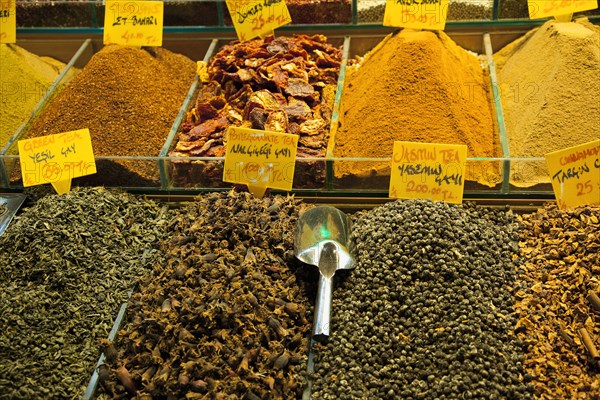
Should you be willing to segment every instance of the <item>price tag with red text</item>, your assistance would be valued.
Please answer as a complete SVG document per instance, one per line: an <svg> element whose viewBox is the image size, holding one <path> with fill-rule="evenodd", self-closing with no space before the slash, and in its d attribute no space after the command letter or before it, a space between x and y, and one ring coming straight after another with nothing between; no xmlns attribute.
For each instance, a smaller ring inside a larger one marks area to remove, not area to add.
<svg viewBox="0 0 600 400"><path fill-rule="evenodd" d="M69 192L71 185L71 179L97 173L90 135L88 128L75 131L38 137L18 141L18 145L23 183L25 187L33 186L47 183L51 183L57 192L61 194Z"/></svg>
<svg viewBox="0 0 600 400"><path fill-rule="evenodd" d="M164 3L161 1L115 1L107 0L104 24L104 44L117 44L140 47L141 46L162 46Z"/></svg>
<svg viewBox="0 0 600 400"><path fill-rule="evenodd" d="M0 43L9 44L16 43L16 0L0 0Z"/></svg>
<svg viewBox="0 0 600 400"><path fill-rule="evenodd" d="M442 201L457 204L462 203L464 187L464 176L466 169L467 146L461 145L438 144L394 141L390 181L389 197L407 199L426 199Z"/></svg>
<svg viewBox="0 0 600 400"><path fill-rule="evenodd" d="M255 196L262 197L267 187L288 191L292 189L298 140L298 135L234 127L230 127L227 133L227 143L223 176L223 182L246 184Z"/></svg>
<svg viewBox="0 0 600 400"><path fill-rule="evenodd" d="M562 150L553 152L546 155L546 160L554 192L559 208L563 209L586 205L600 204L600 140L596 140L591 142Z"/></svg>
<svg viewBox="0 0 600 400"><path fill-rule="evenodd" d="M383 25L389 26L416 29L437 30L444 30L447 17L448 7L449 0L387 0L383 21Z"/></svg>
<svg viewBox="0 0 600 400"><path fill-rule="evenodd" d="M291 18L286 4L284 0L225 0L234 25L238 37L241 42L249 40L258 37L262 38L271 34L276 29L291 22Z"/></svg>
<svg viewBox="0 0 600 400"><path fill-rule="evenodd" d="M536 19L550 17L559 17L558 19L562 20L560 16L569 16L568 21L573 13L590 10L598 8L598 0L528 0L529 15L530 19Z"/></svg>

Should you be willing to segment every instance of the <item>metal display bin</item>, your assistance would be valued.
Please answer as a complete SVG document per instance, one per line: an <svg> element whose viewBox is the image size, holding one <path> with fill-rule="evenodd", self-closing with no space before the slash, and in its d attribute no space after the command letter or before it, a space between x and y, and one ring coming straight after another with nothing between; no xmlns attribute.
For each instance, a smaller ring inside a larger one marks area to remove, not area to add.
<svg viewBox="0 0 600 400"><path fill-rule="evenodd" d="M100 185L130 188L161 188L161 169L162 161L160 157L162 148L154 154L142 154L138 156L96 156L97 174L86 177L78 178L73 180L74 185ZM17 144L18 140L25 139L29 128L39 113L48 102L38 107L27 123L20 128L13 136L0 157L5 172L4 187L10 189L22 189L22 183ZM178 38L177 39L164 39L163 47L176 53L183 54L193 60L202 59L211 45L211 40ZM78 68L83 68L96 53L103 47L102 40L98 38L93 38L85 41L69 65ZM55 41L45 41L44 45L51 50L48 55L61 54L65 51L62 47L63 41ZM145 178L133 173L131 169L140 170L145 170L150 178ZM166 142L169 131L165 131L164 136ZM52 97L53 93L47 96Z"/></svg>

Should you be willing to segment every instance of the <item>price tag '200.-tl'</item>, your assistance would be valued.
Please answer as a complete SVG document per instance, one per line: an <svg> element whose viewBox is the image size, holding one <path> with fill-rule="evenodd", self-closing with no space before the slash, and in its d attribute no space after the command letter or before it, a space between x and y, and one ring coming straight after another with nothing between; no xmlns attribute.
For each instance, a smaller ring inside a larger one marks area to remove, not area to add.
<svg viewBox="0 0 600 400"><path fill-rule="evenodd" d="M56 191L60 194L70 191L71 179L97 173L90 135L88 128L74 131L22 140L18 142L21 169L23 184L26 187L48 183L52 184Z"/></svg>
<svg viewBox="0 0 600 400"><path fill-rule="evenodd" d="M462 202L464 186L464 175L466 168L467 145L436 144L398 141L394 143L391 171L389 196L393 198L416 199L427 199L443 201L450 203L458 204Z"/></svg>
<svg viewBox="0 0 600 400"><path fill-rule="evenodd" d="M160 1L116 1L106 0L106 11L104 25L104 44L118 44L132 46L162 46L164 2Z"/></svg>

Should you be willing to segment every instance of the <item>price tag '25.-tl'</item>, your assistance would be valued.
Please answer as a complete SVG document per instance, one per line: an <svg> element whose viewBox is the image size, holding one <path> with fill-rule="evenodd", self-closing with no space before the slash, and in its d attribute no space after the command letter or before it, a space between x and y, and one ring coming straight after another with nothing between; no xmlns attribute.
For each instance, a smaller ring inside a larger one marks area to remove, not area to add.
<svg viewBox="0 0 600 400"><path fill-rule="evenodd" d="M16 0L0 0L0 43L10 44L11 43L16 43Z"/></svg>
<svg viewBox="0 0 600 400"><path fill-rule="evenodd" d="M97 173L90 135L88 128L74 131L22 140L18 142L22 179L25 187L48 183L52 184L56 191L60 194L68 192L73 178Z"/></svg>
<svg viewBox="0 0 600 400"><path fill-rule="evenodd" d="M104 44L118 44L132 46L162 46L164 2L160 1L116 1L106 0L106 11L104 23Z"/></svg>
<svg viewBox="0 0 600 400"><path fill-rule="evenodd" d="M383 25L388 26L417 29L438 30L444 30L447 17L448 6L449 0L387 0L384 16Z"/></svg>
<svg viewBox="0 0 600 400"><path fill-rule="evenodd" d="M554 193L560 209L572 208L584 205L600 204L600 140L596 140L588 143L547 154L546 159Z"/></svg>
<svg viewBox="0 0 600 400"><path fill-rule="evenodd" d="M407 142L396 141L394 144L391 171L389 196L393 198L416 199L427 199L443 201L458 204L462 202L464 186L464 175L466 167L467 146L463 145L431 144L427 143Z"/></svg>
<svg viewBox="0 0 600 400"><path fill-rule="evenodd" d="M246 184L255 196L262 197L267 187L288 191L292 189L298 140L297 135L242 128L230 127L227 133L227 143L223 176L223 182Z"/></svg>
<svg viewBox="0 0 600 400"><path fill-rule="evenodd" d="M258 37L264 37L271 34L276 29L291 22L291 18L286 4L284 0L225 0L238 37L241 42L249 40Z"/></svg>

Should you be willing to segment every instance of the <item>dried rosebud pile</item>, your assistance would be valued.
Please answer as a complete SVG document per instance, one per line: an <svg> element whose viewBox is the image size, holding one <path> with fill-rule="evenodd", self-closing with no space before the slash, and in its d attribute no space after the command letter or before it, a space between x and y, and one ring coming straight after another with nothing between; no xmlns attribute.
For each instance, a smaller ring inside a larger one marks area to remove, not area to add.
<svg viewBox="0 0 600 400"><path fill-rule="evenodd" d="M581 329L585 328L596 348L600 350L600 313L594 311L588 298L591 292L598 293L600 289L600 210L599 206L580 208L569 211L559 211L555 205L548 205L535 213L520 217L524 228L521 235L521 253L524 260L523 267L525 271L521 288L516 294L517 300L516 306L519 312L518 332L526 345L525 369L535 388L536 397L543 399L600 399L600 370L597 359L593 359L583 342Z"/></svg>
<svg viewBox="0 0 600 400"><path fill-rule="evenodd" d="M239 399L290 399L299 397L303 388L303 374L306 369L309 333L312 320L306 285L300 276L310 270L304 267L296 270L290 266L293 261L293 235L301 206L292 198L277 197L257 199L246 193L231 192L201 196L177 215L171 225L172 239L162 243L167 258L155 267L153 275L140 284L138 293L133 295L127 313L127 325L120 331L116 344L117 355L110 367L110 379L102 384L109 398L136 398Z"/></svg>
<svg viewBox="0 0 600 400"><path fill-rule="evenodd" d="M194 108L188 113L171 156L217 157L225 155L226 133L229 126L235 126L295 134L299 136L298 157L325 157L336 88L342 55L340 49L330 44L324 35L296 35L292 37L270 37L225 45L212 59L208 68L208 83L202 86ZM193 168L189 163L177 163L174 167L183 169L175 174L176 184L186 185L189 181L186 167ZM315 180L320 174L313 168L302 177L302 171L296 168L301 182ZM202 170L206 181L216 180L220 182L221 176L212 177L210 172Z"/></svg>

